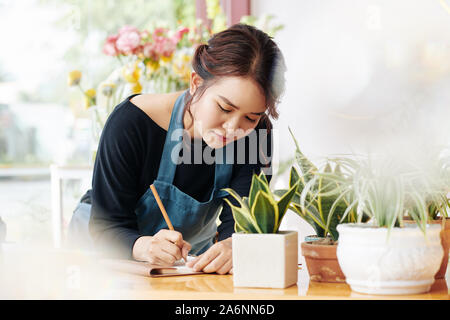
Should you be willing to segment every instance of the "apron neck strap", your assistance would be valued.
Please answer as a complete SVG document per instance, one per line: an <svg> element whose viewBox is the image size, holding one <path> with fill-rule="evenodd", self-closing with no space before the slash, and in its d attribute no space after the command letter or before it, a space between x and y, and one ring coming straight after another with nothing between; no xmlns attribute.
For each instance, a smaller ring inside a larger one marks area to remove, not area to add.
<svg viewBox="0 0 450 320"><path fill-rule="evenodd" d="M229 148L230 144L224 147L219 149L215 149L215 159L216 163L215 168L215 181L214 183L215 189L220 189L228 187L232 172L233 164L233 158L229 155L233 156L233 153L230 153Z"/></svg>
<svg viewBox="0 0 450 320"><path fill-rule="evenodd" d="M183 131L183 121L184 99L187 91L186 91L178 97L174 105L171 116L169 127L167 132L164 146L159 168L157 180L164 181L172 184L175 175L176 165L177 165L182 145Z"/></svg>

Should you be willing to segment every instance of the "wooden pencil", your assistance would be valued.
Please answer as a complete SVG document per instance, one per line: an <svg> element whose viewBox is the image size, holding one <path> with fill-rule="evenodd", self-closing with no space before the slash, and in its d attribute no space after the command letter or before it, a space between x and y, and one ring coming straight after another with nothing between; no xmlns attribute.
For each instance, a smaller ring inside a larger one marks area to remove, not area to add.
<svg viewBox="0 0 450 320"><path fill-rule="evenodd" d="M173 231L174 229L172 224L165 209L161 200L154 185L152 184L150 187L159 207L166 222L169 228L169 229Z"/></svg>

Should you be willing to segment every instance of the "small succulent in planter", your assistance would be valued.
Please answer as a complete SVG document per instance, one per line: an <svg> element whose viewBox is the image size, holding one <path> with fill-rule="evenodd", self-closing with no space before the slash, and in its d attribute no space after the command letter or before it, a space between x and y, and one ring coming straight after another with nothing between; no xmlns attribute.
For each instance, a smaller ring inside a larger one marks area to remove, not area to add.
<svg viewBox="0 0 450 320"><path fill-rule="evenodd" d="M232 210L235 221L235 231L245 233L277 233L281 222L296 191L298 184L293 184L286 192L281 195L280 199L276 200L269 186L269 182L262 171L259 175L253 174L249 197L241 197L233 190L229 188L224 189L239 202L240 207L234 206L228 199L224 199Z"/></svg>
<svg viewBox="0 0 450 320"><path fill-rule="evenodd" d="M295 157L300 172L292 165L289 178L289 189L294 185L299 185L289 207L294 212L312 226L317 236L307 236L301 244L301 248L311 280L323 282L345 282L345 277L339 266L336 255L337 243L339 235L336 228L341 223L356 222L356 213L354 209L355 202L350 191L342 191L342 186L346 184L351 174L347 171L348 167L337 164L333 169L328 161L324 167L319 169L301 152L298 142L290 129L289 129L296 146ZM278 195L286 194L286 189L274 191Z"/></svg>
<svg viewBox="0 0 450 320"><path fill-rule="evenodd" d="M245 287L285 288L296 284L298 279L298 237L296 231L279 231L280 224L297 189L296 183L277 200L270 189L266 176L262 173L253 175L250 190L248 197L241 197L233 190L228 188L223 189L238 201L240 206L234 206L228 199L224 199L231 208L235 221L235 232L232 236L233 258L233 286Z"/></svg>

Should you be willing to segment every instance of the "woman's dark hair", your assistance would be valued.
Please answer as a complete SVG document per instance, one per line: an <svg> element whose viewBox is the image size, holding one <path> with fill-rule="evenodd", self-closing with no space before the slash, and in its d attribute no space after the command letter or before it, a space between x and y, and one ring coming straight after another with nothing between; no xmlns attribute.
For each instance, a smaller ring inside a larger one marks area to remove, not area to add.
<svg viewBox="0 0 450 320"><path fill-rule="evenodd" d="M192 96L187 92L184 112L188 111L192 117L190 106L194 98L202 96L206 89L219 79L229 76L247 77L253 79L260 87L264 93L267 108L267 112L260 120L266 123L267 128L271 130L271 123L268 116L274 119L278 118L278 112L276 106L284 90L285 84L284 75L286 68L282 53L270 36L255 27L243 24L235 24L227 29L212 36L207 44L202 44L197 47L192 62L193 69L204 81Z"/></svg>

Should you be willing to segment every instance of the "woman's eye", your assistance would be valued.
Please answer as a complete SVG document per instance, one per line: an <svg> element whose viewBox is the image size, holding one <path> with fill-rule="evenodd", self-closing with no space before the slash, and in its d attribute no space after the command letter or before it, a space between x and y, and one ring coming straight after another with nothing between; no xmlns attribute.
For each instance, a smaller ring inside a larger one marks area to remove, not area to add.
<svg viewBox="0 0 450 320"><path fill-rule="evenodd" d="M228 113L232 112L232 110L228 110L224 108L219 104L216 105L222 110L220 111L222 111L226 113ZM254 123L257 121L257 120L249 118L250 117L246 116L246 119L251 122Z"/></svg>
<svg viewBox="0 0 450 320"><path fill-rule="evenodd" d="M217 104L217 105L222 111L228 113L232 111L230 110L224 109L221 105Z"/></svg>

